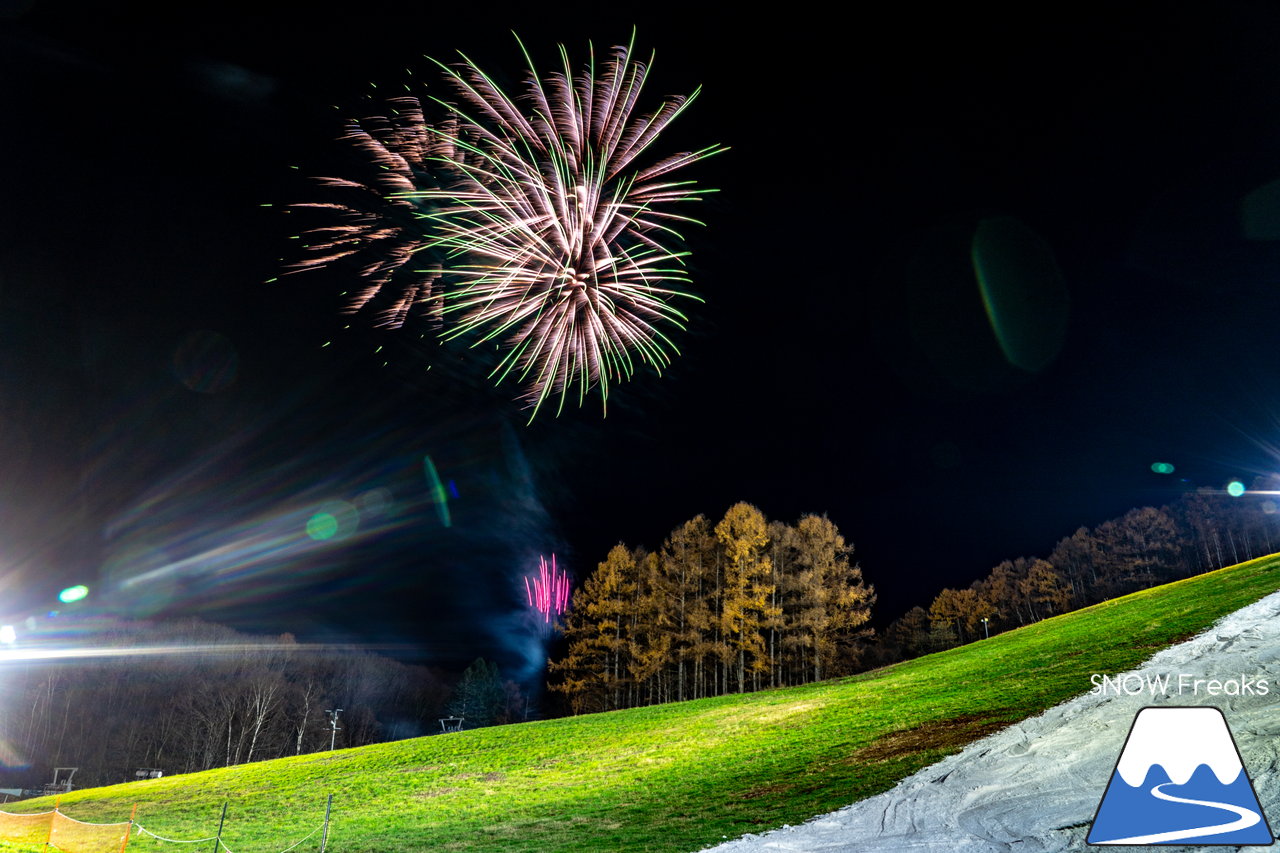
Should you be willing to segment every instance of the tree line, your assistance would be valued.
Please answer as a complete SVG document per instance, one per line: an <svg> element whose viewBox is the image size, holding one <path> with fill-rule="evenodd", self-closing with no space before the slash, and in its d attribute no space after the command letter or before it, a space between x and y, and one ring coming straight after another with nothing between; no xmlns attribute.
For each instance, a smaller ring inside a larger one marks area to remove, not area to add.
<svg viewBox="0 0 1280 853"><path fill-rule="evenodd" d="M854 671L876 594L852 559L852 547L826 516L806 515L792 525L767 519L759 509L743 501L733 506L714 524L701 514L675 528L657 551L617 544L574 595L563 627L568 651L550 665L551 689L564 695L575 714L806 683Z"/></svg>
<svg viewBox="0 0 1280 853"><path fill-rule="evenodd" d="M1201 491L1162 507L1144 507L1062 538L1046 556L1004 560L967 587L942 589L927 606L914 607L873 638L868 626L876 594L853 559L853 547L826 516L806 515L793 524L767 520L757 507L739 502L714 524L701 514L675 528L656 551L617 544L575 594L563 626L566 652L549 666L550 689L561 694L574 714L808 683L966 643L1113 597L1270 553L1280 547L1280 512L1275 501ZM531 710L526 696L493 665L478 659L455 685L435 671L354 649L301 647L291 636L255 637L204 622L122 623L63 616L46 630L75 636L109 653L101 658L9 664L0 674L0 787L35 787L49 780L54 766L78 766L77 785L126 782L139 767L188 772L327 749L334 734L323 711L342 707L337 747L357 746L437 732L441 716L463 716L468 728L528 719ZM129 653L143 646L180 649L181 653L136 657Z"/></svg>
<svg viewBox="0 0 1280 853"><path fill-rule="evenodd" d="M445 710L449 715L460 720L459 727L468 729L526 721L538 713L530 696L516 683L503 677L500 667L479 657L466 669L452 691Z"/></svg>
<svg viewBox="0 0 1280 853"><path fill-rule="evenodd" d="M1059 541L1047 556L1004 560L968 587L942 589L928 606L916 606L887 627L867 659L877 665L951 647L1132 592L1274 552L1280 543L1280 515L1276 502L1253 497L1235 498L1216 491L1203 490L1186 494L1167 506L1136 508L1091 529L1082 527Z"/></svg>
<svg viewBox="0 0 1280 853"><path fill-rule="evenodd" d="M131 782L135 769L157 768L169 775L329 749L332 740L341 749L438 731L452 688L434 671L355 649L330 647L318 650L298 645L291 636L255 637L200 621L156 624L111 622L96 625L62 615L61 631L109 652L104 658L8 664L0 675L0 787L34 787L49 781L54 766L77 766L76 786ZM174 653L134 656L129 651L158 645L178 650ZM335 735L323 711L343 708Z"/></svg>

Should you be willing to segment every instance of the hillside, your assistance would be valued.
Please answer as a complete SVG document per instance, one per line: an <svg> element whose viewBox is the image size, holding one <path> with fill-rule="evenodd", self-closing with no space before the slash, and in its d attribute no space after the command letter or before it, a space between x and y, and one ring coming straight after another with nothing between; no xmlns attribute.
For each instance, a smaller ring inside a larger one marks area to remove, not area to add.
<svg viewBox="0 0 1280 853"><path fill-rule="evenodd" d="M854 677L789 689L472 731L74 792L62 798L62 812L83 821L126 821L135 802L143 826L174 839L213 836L224 801L230 803L224 842L233 853L280 851L306 835L322 820L326 794L334 794L334 814L328 849L334 853L446 850L544 851L617 850L692 851L722 839L805 819L877 793L976 738L1089 690L1089 674L1131 669L1159 649L1202 630L1221 617L1280 588L1280 557L1273 556L1148 590L963 647ZM48 798L8 806L9 811L40 812L53 806ZM171 848L145 837L130 841L129 851ZM317 850L318 836L297 849Z"/></svg>

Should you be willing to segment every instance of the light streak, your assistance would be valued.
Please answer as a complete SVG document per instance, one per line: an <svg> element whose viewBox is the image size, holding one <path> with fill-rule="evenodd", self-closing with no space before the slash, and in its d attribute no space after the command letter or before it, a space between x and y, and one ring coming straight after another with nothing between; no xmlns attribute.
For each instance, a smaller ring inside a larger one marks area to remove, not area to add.
<svg viewBox="0 0 1280 853"><path fill-rule="evenodd" d="M187 655L237 655L267 653L283 654L327 652L349 652L355 649L366 651L401 651L415 648L407 645L365 645L299 644L246 643L242 644L201 644L113 647L108 646L59 648L38 647L24 648L19 646L0 650L0 664L23 662L134 657L157 657Z"/></svg>
<svg viewBox="0 0 1280 853"><path fill-rule="evenodd" d="M566 612L569 604L571 588L567 572L558 569L554 553L549 565L544 556L540 556L539 575L531 577L527 575L524 579L529 606L541 614L545 625L550 626L556 618Z"/></svg>

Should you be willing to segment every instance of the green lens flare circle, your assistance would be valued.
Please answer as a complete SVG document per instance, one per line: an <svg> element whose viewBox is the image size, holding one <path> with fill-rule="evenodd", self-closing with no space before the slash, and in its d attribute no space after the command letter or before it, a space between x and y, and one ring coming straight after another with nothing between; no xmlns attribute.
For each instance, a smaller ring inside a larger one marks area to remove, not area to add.
<svg viewBox="0 0 1280 853"><path fill-rule="evenodd" d="M360 513L356 506L344 500L329 500L315 507L305 526L307 535L312 539L318 541L332 540L337 541L344 540L356 533L360 524Z"/></svg>
<svg viewBox="0 0 1280 853"><path fill-rule="evenodd" d="M84 599L89 593L89 589L83 585L78 585L63 590L58 594L58 600L64 603L72 603Z"/></svg>
<svg viewBox="0 0 1280 853"><path fill-rule="evenodd" d="M1246 489L1243 483L1237 480L1232 480L1226 487L1227 494L1233 497L1240 497L1245 493Z"/></svg>
<svg viewBox="0 0 1280 853"><path fill-rule="evenodd" d="M308 536L314 540L321 541L331 539L338 532L338 522L332 514L325 512L321 512L312 516L306 523L306 531Z"/></svg>
<svg viewBox="0 0 1280 853"><path fill-rule="evenodd" d="M1172 474L1175 470L1174 465L1166 462L1154 462L1150 467L1153 472L1159 474Z"/></svg>

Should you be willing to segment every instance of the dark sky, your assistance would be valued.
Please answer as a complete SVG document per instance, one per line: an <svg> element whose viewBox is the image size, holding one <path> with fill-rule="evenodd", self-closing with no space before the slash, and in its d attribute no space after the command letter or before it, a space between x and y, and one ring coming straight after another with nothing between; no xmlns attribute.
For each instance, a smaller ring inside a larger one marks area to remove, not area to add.
<svg viewBox="0 0 1280 853"><path fill-rule="evenodd" d="M853 542L887 620L948 585L965 585L1003 558L1047 553L1058 538L1138 506L1273 470L1280 356L1280 11L1271 4L1063 4L1010 14L1002 4L829 13L809 4L785 4L766 17L683 5L358 3L333 13L316 4L213 5L33 2L0 5L0 235L0 620L43 610L63 585L88 583L92 605L128 616L198 614L247 629L411 643L421 658L450 664L478 653L536 662L538 641L523 617L521 575L551 550L581 579L617 540L655 547L678 522L748 499L775 519L825 511ZM705 90L656 146L664 153L721 142L732 149L687 173L719 192L695 212L708 226L688 233L694 285L702 297L673 368L618 388L603 420L597 403L528 425L506 388L488 389L429 341L345 324L335 271L274 279L295 250L284 205L317 197L305 177L351 168L336 141L345 118L370 114L364 96L432 75L423 54L449 60L458 49L512 83L522 72L513 29L545 65L560 42L573 54L627 40L634 25L639 48L658 52L648 97ZM305 521L325 507L341 520L334 540L308 539ZM449 500L441 504L423 467L429 455ZM1172 477L1151 472L1156 460L1178 466Z"/></svg>

